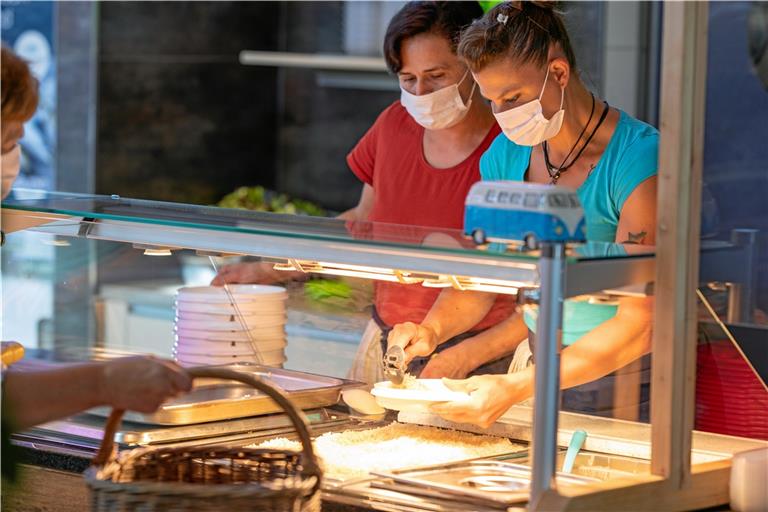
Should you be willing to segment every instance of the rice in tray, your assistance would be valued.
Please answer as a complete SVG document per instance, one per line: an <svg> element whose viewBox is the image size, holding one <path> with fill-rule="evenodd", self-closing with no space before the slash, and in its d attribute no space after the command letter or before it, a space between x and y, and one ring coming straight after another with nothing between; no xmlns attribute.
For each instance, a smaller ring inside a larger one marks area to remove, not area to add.
<svg viewBox="0 0 768 512"><path fill-rule="evenodd" d="M313 443L327 476L331 478L346 479L366 476L371 471L383 472L418 466L425 466L497 455L523 449L524 445L514 443L505 438L478 435L470 433L394 422L384 427L366 430L352 430L335 433L326 433L315 439ZM284 438L276 438L252 446L262 448L301 450L301 443Z"/></svg>

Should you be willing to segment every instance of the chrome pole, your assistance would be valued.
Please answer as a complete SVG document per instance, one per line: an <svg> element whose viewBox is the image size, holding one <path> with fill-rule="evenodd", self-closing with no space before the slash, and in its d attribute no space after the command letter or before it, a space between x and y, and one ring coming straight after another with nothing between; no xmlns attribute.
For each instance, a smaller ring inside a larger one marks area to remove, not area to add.
<svg viewBox="0 0 768 512"><path fill-rule="evenodd" d="M540 284L540 296L536 337L534 347L535 375L533 432L532 433L532 477L529 510L538 510L540 501L546 492L555 488L558 416L560 405L560 370L561 330L563 310L565 255L565 246L561 243L543 243L539 262Z"/></svg>

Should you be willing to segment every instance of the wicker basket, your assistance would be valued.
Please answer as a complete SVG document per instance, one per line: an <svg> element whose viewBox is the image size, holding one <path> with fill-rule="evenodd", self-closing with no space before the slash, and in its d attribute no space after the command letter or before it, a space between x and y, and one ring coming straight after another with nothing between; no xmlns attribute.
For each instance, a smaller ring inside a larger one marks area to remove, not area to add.
<svg viewBox="0 0 768 512"><path fill-rule="evenodd" d="M113 439L121 421L123 411L114 410L107 421L101 446L91 466L84 474L91 493L91 507L93 511L147 512L204 511L320 511L320 486L322 474L312 446L306 420L302 412L296 409L283 393L255 377L237 372L212 368L194 368L187 371L193 376L236 380L252 386L270 397L284 409L298 433L303 447L303 453L273 449L237 448L222 446L196 447L153 447L133 449L116 456Z"/></svg>

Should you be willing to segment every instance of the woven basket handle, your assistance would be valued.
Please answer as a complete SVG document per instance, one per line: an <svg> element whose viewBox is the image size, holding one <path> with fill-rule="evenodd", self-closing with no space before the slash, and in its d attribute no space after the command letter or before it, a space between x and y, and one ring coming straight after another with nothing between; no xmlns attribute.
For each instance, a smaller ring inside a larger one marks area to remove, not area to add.
<svg viewBox="0 0 768 512"><path fill-rule="evenodd" d="M185 370L193 378L212 378L238 381L252 387L265 394L277 403L287 414L298 434L303 448L305 473L319 476L321 472L312 444L308 426L308 422L303 412L295 407L284 393L259 378L252 375L239 372L211 367L196 367ZM114 437L121 423L124 410L114 409L111 413L105 425L104 435L99 449L93 460L93 466L101 466L105 464L111 459L114 448Z"/></svg>

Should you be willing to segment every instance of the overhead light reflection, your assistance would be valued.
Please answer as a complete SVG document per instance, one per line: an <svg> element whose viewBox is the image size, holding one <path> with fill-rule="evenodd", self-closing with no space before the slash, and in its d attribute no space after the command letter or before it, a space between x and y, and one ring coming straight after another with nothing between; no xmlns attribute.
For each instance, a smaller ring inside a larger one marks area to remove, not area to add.
<svg viewBox="0 0 768 512"><path fill-rule="evenodd" d="M524 283L500 280L471 278L459 276L409 272L403 270L374 267L299 260L290 260L285 263L275 263L273 269L280 271L287 271L340 276L368 279L405 284L420 284L425 287L432 288L453 288L459 290L478 291L494 293L516 295L519 287L524 285Z"/></svg>

